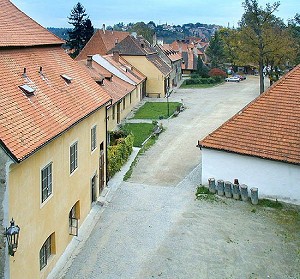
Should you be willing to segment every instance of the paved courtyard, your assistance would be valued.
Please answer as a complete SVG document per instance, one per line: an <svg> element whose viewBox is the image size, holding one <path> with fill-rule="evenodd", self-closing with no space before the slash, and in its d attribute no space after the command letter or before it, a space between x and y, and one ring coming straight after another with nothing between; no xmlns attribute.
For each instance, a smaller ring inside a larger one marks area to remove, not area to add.
<svg viewBox="0 0 300 279"><path fill-rule="evenodd" d="M221 279L272 278L285 279L300 278L300 223L299 216L293 208L280 211L255 208L249 203L223 198L211 202L204 200L195 200L195 190L201 179L201 151L196 147L197 141L208 134L258 96L258 77L249 77L246 81L238 83L228 83L208 89L179 89L171 95L170 101L183 101L186 108L178 117L162 121L166 131L162 133L154 146L140 157L131 177L127 182L121 182L121 173L110 182L111 191L103 206L95 216L95 222L90 223L90 237L81 243L73 254L67 258L53 278L82 278L125 279L162 278L169 279L200 278Z"/></svg>

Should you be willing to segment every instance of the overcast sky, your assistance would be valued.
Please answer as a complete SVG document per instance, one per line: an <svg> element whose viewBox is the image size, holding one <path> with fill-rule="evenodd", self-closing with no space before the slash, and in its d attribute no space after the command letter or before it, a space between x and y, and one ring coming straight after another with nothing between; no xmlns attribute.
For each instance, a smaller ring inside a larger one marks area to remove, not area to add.
<svg viewBox="0 0 300 279"><path fill-rule="evenodd" d="M242 6L242 1L232 0L150 0L88 0L81 0L80 2L85 8L95 28L102 27L102 24L111 25L121 22L125 23L143 21L147 23L152 20L157 24L161 24L165 23L172 24L196 23L196 22L221 25L227 27L228 23L232 26L236 26L242 15L244 10ZM44 27L73 27L68 24L68 17L72 9L78 1L66 0L11 0L16 6ZM297 12L300 13L300 0L280 0L281 5L275 15L282 18L286 21L294 16ZM275 1L269 1L259 0L260 5L265 6L266 3L272 3Z"/></svg>

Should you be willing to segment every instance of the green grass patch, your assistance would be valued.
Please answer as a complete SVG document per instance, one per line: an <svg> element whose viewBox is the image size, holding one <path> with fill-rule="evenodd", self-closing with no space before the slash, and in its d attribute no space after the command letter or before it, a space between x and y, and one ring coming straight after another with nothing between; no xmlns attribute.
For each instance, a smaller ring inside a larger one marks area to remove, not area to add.
<svg viewBox="0 0 300 279"><path fill-rule="evenodd" d="M196 197L198 200L202 200L210 202L217 202L221 201L215 194L211 193L207 187L200 185L202 186L198 186L196 192Z"/></svg>
<svg viewBox="0 0 300 279"><path fill-rule="evenodd" d="M190 85L185 84L185 82L179 87L182 89L197 88L209 88L214 87L220 84L222 83L212 84L188 84Z"/></svg>
<svg viewBox="0 0 300 279"><path fill-rule="evenodd" d="M154 125L151 123L126 123L122 128L122 130L124 130L129 133L132 133L134 137L133 147L141 147L143 142L150 136L153 131Z"/></svg>
<svg viewBox="0 0 300 279"><path fill-rule="evenodd" d="M151 137L144 145L139 151L137 155L131 165L129 169L126 173L123 178L123 181L127 181L131 176L133 171L133 169L136 165L137 164L139 155L144 154L147 150L151 148L151 146L155 144L157 137L158 136L151 136Z"/></svg>
<svg viewBox="0 0 300 279"><path fill-rule="evenodd" d="M177 108L177 107L182 105L181 103L177 102L169 102L169 116L168 113L168 103L166 102L146 102L135 114L133 118L136 119L165 119L172 115Z"/></svg>
<svg viewBox="0 0 300 279"><path fill-rule="evenodd" d="M272 208L277 209L282 209L283 207L282 203L281 203L276 200L274 201L275 200L265 199L259 199L258 204L259 206Z"/></svg>

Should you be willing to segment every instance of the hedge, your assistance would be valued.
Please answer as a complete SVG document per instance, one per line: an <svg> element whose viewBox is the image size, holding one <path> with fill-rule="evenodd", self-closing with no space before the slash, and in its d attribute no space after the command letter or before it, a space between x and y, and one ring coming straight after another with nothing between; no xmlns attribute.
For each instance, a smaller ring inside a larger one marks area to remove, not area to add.
<svg viewBox="0 0 300 279"><path fill-rule="evenodd" d="M128 159L132 151L134 138L132 134L131 134L124 138L119 138L116 145L110 146L108 148L108 174L109 178L110 178L121 169L121 168Z"/></svg>
<svg viewBox="0 0 300 279"><path fill-rule="evenodd" d="M219 76L215 76L213 77L205 78L197 77L196 79L196 77L189 79L185 81L186 85L197 84L213 84L221 82L223 79L223 78Z"/></svg>

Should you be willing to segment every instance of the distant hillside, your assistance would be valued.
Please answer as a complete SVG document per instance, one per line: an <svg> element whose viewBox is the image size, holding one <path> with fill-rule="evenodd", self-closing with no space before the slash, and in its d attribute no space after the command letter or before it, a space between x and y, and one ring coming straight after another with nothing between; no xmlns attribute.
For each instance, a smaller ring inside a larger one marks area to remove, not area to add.
<svg viewBox="0 0 300 279"><path fill-rule="evenodd" d="M46 28L55 35L62 39L66 41L68 38L68 31L73 30L70 28L60 28L48 27L50 28Z"/></svg>
<svg viewBox="0 0 300 279"><path fill-rule="evenodd" d="M171 25L167 24L157 25L152 21L146 24L141 22L140 26L143 26L144 33L156 33L156 37L164 41L164 43L170 43L176 40L181 40L187 37L193 37L193 36L201 38L204 41L209 41L211 37L221 26L213 24L190 23L181 25ZM72 28L59 28L49 27L48 30L57 36L64 40L68 40L68 32ZM134 25L134 23L125 24L121 22L112 26L107 26L106 29L111 30L122 31L126 31L131 32ZM95 27L95 31L97 30Z"/></svg>

